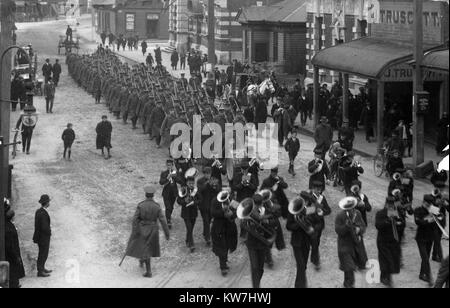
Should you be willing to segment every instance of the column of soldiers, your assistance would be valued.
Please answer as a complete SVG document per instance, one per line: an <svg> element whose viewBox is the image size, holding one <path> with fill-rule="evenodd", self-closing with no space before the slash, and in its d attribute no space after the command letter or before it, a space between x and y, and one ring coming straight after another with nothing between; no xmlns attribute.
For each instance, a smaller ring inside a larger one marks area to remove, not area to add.
<svg viewBox="0 0 450 308"><path fill-rule="evenodd" d="M307 288L306 268L310 258L317 271L321 270L320 247L322 232L325 228L325 217L331 214L331 208L323 194L329 173L324 153L317 149L315 159L308 164L310 179L309 190L304 190L289 202L284 192L288 185L284 179L278 175L278 168L274 168L260 186L259 175L262 165L255 159L246 159L236 166L232 177L228 177L229 188L222 181L222 176L226 174L225 160L213 158L204 162L203 176L199 178L190 153L190 145L185 145L186 155L179 159L167 159L167 169L162 172L159 182L163 189L165 213L158 211L157 217L163 225L167 239L172 225L172 213L176 203L182 207L181 215L186 227L186 245L190 252L195 252L193 231L199 211L203 220L203 236L206 244L218 258L220 270L225 277L229 272L228 254L236 250L238 239L238 218L242 236L245 240L249 255L253 288L260 287L265 265L275 266L270 252L273 246L280 250L286 248L281 221L285 218L287 230L292 233L291 241L297 268L296 288ZM244 120L239 105L229 101L217 108L195 79L174 79L161 65L154 68L142 64L131 67L123 63L112 53L98 52L92 55L69 55L67 59L70 74L78 84L94 96L98 104L103 96L110 111L125 123L130 119L134 129L139 121L144 131L156 139L159 147L163 131L178 121L192 125L192 116L197 113L207 122L214 122L224 127L228 123ZM443 258L440 240L445 230L445 214L448 209L448 197L435 189L431 195L425 195L422 205L412 210L413 180L411 174L399 169L390 184L384 208L376 213L375 226L378 231L377 243L381 273L381 282L387 286L392 286L392 275L400 272L402 255L401 250L407 215L413 215L418 226L416 239L422 261L420 279L432 283L429 259L434 246L433 259L438 262ZM362 184L358 177L364 170L352 155L347 155L345 186L346 196L338 204L340 210L335 219L340 270L344 272L344 287L351 288L355 286L355 271L365 270L368 259L364 242L364 235L368 226L367 213L373 210L367 195L362 192ZM159 242L157 252L138 255L135 251L145 251L135 247L133 242L126 254L139 259L146 267L145 277L151 277L149 257L159 256ZM156 190L147 186L148 212L154 205L153 197ZM135 216L142 215L142 203ZM139 239L143 246L150 241Z"/></svg>

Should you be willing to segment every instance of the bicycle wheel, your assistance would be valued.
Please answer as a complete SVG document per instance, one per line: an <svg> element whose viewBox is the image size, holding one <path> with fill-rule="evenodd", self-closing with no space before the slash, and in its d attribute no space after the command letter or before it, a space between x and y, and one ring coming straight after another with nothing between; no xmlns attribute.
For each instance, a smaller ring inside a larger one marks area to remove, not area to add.
<svg viewBox="0 0 450 308"><path fill-rule="evenodd" d="M377 177L381 177L383 175L384 169L384 160L382 156L378 154L374 159L374 173Z"/></svg>

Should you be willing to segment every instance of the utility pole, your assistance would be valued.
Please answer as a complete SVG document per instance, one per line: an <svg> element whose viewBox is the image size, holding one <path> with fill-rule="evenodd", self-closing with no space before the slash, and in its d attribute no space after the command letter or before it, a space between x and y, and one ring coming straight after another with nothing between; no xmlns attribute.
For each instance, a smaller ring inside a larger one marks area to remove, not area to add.
<svg viewBox="0 0 450 308"><path fill-rule="evenodd" d="M413 106L412 110L413 136L413 165L416 167L424 162L424 115L418 113L419 109L419 95L423 90L422 62L423 60L423 0L414 0L414 56L415 62L413 86Z"/></svg>
<svg viewBox="0 0 450 308"><path fill-rule="evenodd" d="M9 160L9 147L4 145L9 144L10 130L10 102L6 102L10 100L10 85L11 63L11 55L9 52L4 58L3 63L0 63L0 134L3 138L2 143L0 146L0 261L5 261L5 228L4 205L4 199L7 195ZM0 56L12 43L12 15L13 13L11 5L12 1L8 0L0 0Z"/></svg>
<svg viewBox="0 0 450 308"><path fill-rule="evenodd" d="M208 58L209 62L211 65L211 71L213 74L215 67L216 63L215 48L215 21L216 23L215 16L215 1L213 0L208 0Z"/></svg>

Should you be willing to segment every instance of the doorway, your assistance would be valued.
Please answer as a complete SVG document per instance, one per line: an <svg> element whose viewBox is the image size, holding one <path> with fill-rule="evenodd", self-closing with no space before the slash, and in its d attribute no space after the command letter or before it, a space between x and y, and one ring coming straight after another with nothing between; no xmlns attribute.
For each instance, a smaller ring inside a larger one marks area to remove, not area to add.
<svg viewBox="0 0 450 308"><path fill-rule="evenodd" d="M269 61L269 44L267 43L255 43L255 62L265 62Z"/></svg>
<svg viewBox="0 0 450 308"><path fill-rule="evenodd" d="M147 33L147 37L150 39L158 38L158 20L147 20L147 26L146 24Z"/></svg>

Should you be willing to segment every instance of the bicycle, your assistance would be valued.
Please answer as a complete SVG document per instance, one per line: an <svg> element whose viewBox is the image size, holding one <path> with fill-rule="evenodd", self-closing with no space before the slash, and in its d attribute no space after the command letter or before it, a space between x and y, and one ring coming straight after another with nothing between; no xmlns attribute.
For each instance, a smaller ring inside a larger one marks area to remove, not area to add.
<svg viewBox="0 0 450 308"><path fill-rule="evenodd" d="M17 141L19 133L21 133L24 131L17 129L12 129L12 131L14 134L15 132L13 141L12 146L13 146L12 155L12 160L13 158L14 160L17 155L17 145L22 143L21 141Z"/></svg>

